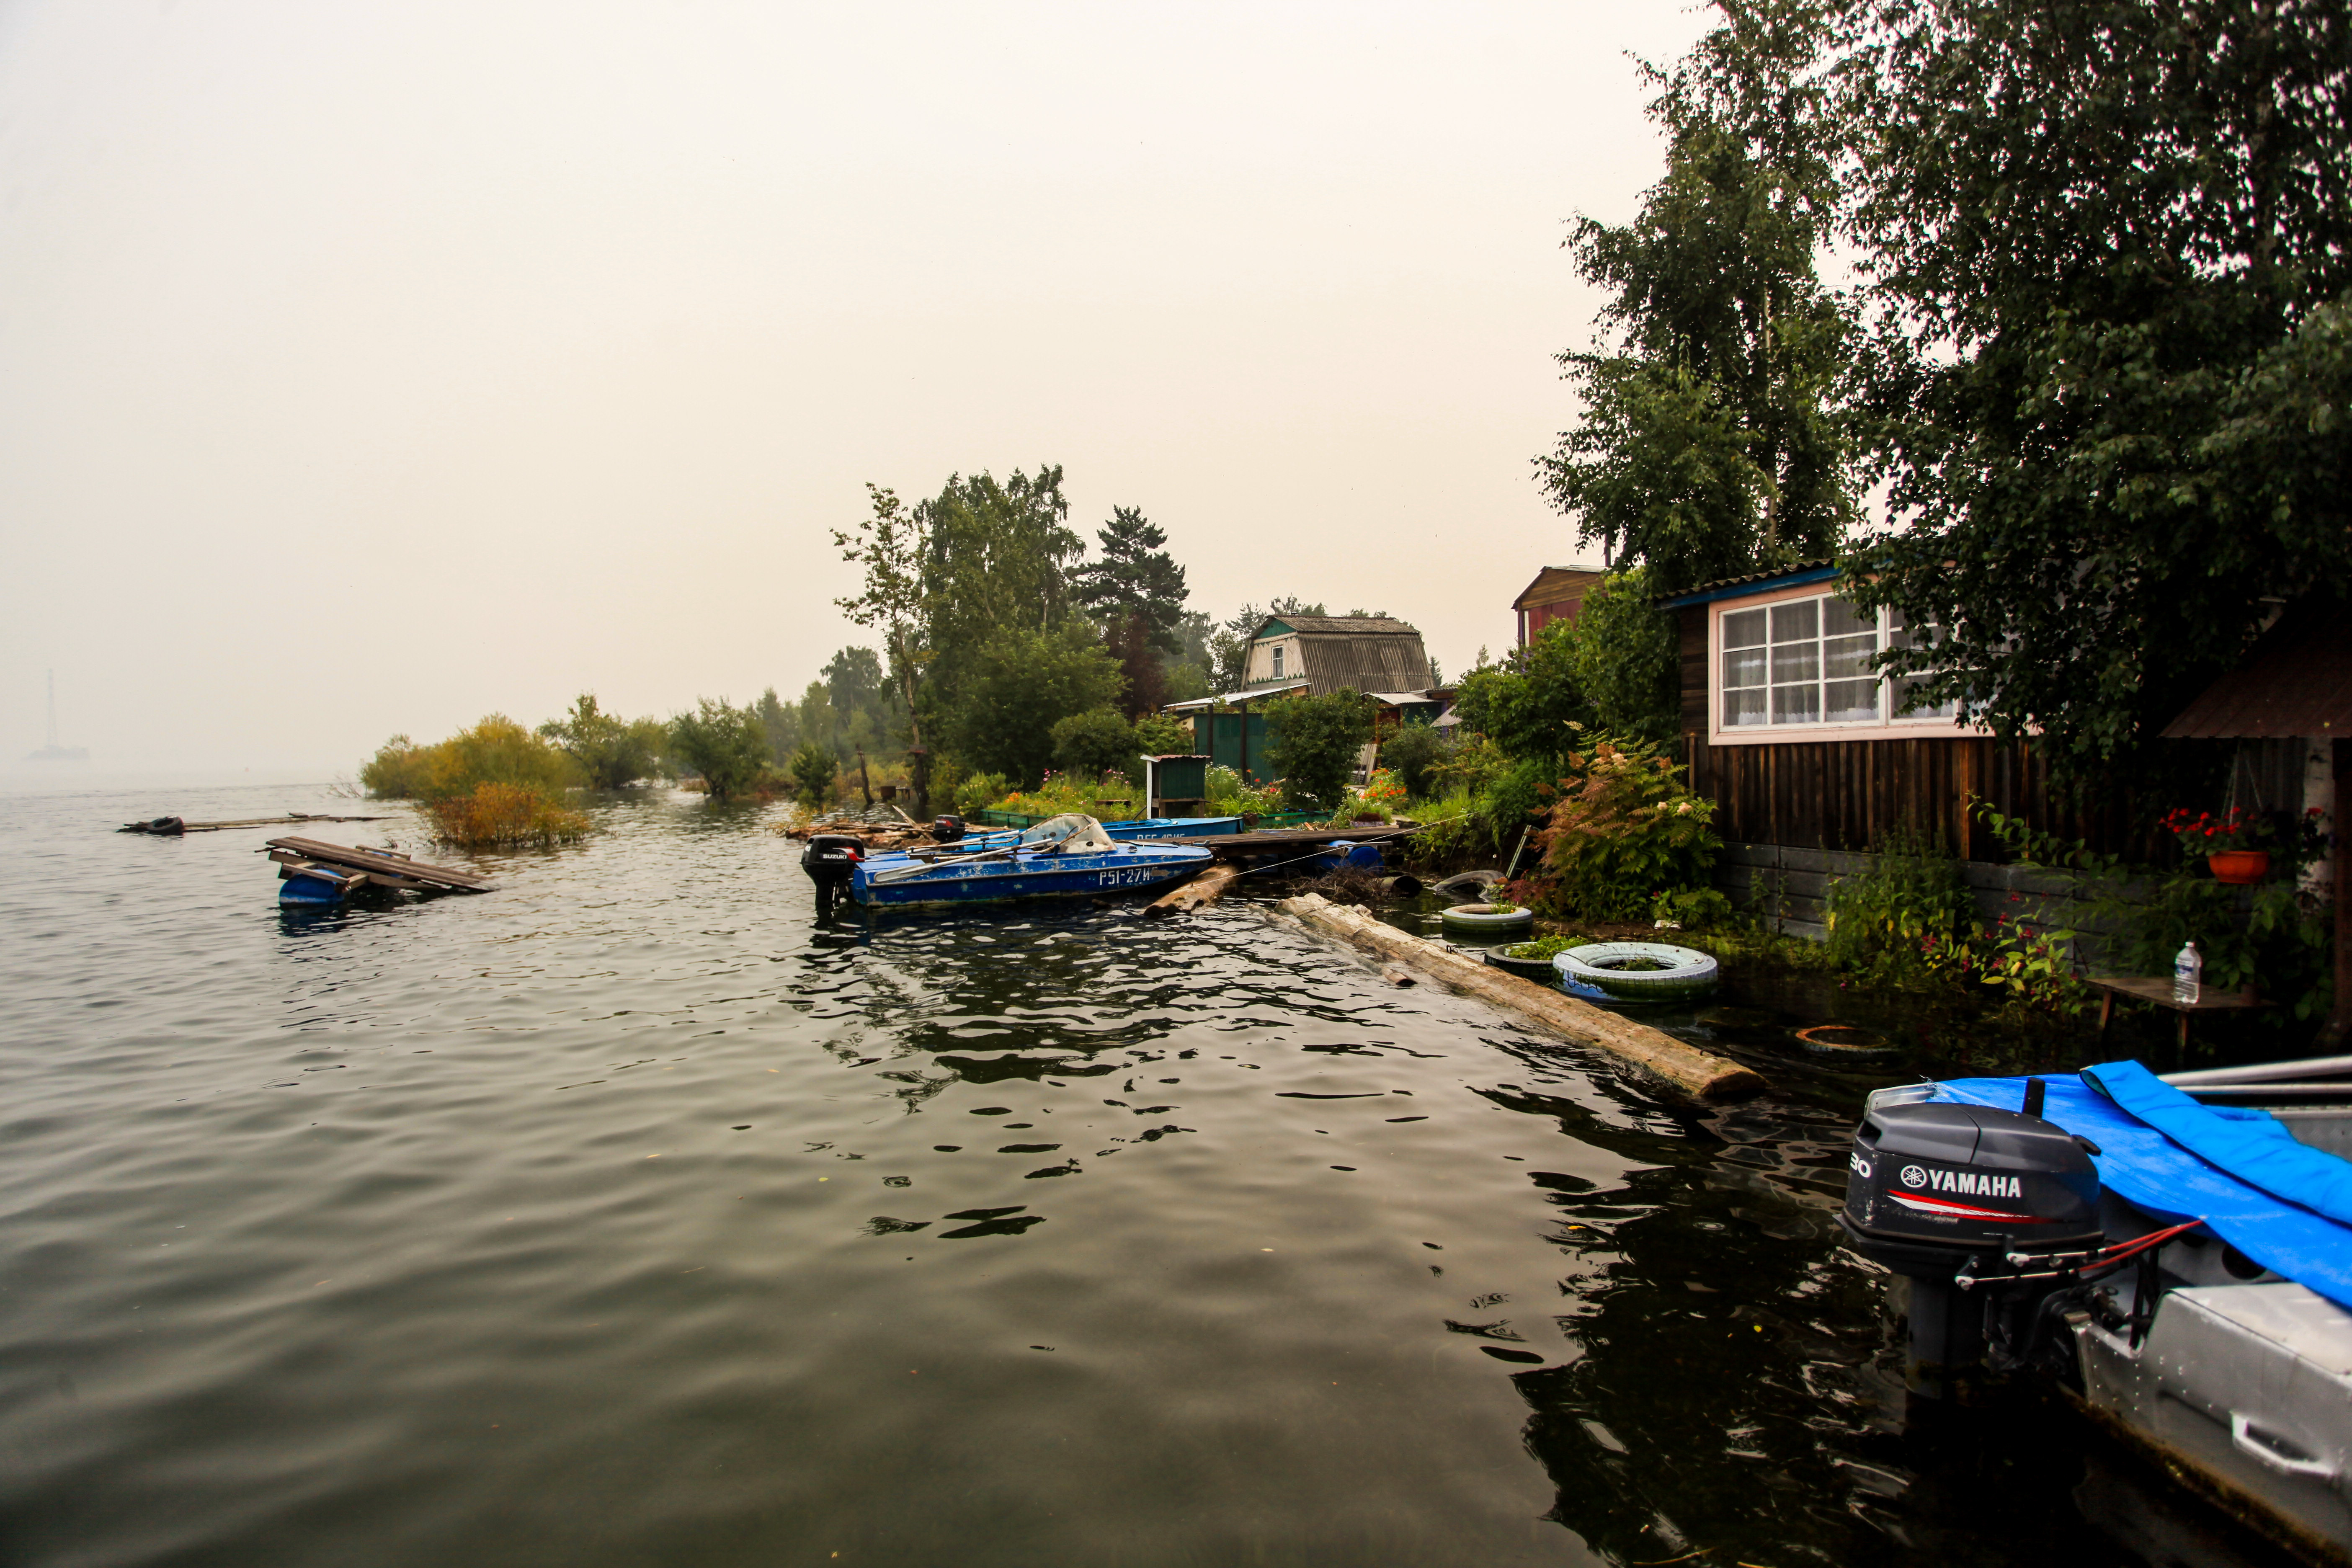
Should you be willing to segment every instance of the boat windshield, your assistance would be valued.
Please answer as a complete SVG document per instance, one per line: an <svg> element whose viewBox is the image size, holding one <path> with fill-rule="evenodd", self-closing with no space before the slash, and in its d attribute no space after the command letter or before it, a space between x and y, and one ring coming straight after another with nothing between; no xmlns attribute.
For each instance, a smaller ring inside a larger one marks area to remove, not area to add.
<svg viewBox="0 0 2352 1568"><path fill-rule="evenodd" d="M1034 852L1075 852L1115 847L1113 842L1096 819L1083 814L1071 813L1055 816L1024 831L1017 841L1020 850Z"/></svg>

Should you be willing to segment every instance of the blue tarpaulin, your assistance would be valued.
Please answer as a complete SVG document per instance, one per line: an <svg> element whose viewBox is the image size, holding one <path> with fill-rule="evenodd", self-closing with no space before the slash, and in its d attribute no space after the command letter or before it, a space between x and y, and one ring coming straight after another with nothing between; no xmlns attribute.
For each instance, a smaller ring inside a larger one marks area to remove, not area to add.
<svg viewBox="0 0 2352 1568"><path fill-rule="evenodd" d="M2100 1147L2094 1160L2104 1185L2134 1205L2168 1221L2198 1218L2248 1258L2347 1308L2352 1308L2352 1226L2223 1168L2218 1158L2236 1160L2250 1151L2262 1157L2260 1175L2311 1198L2340 1201L2334 1171L2325 1183L2301 1184L2279 1157L2276 1142L2289 1142L2284 1129L2263 1112L2223 1112L2199 1105L2129 1061L2092 1068L2083 1075L2118 1093L2112 1099L2084 1082L2054 1077L2048 1080L2043 1116ZM1936 1100L2020 1110L2024 1079L1955 1079L1936 1085ZM2335 1156L2295 1147L2326 1166L2352 1167ZM2158 1120L2153 1123L2128 1109L2135 1101ZM2179 1142L2158 1124L2178 1129Z"/></svg>

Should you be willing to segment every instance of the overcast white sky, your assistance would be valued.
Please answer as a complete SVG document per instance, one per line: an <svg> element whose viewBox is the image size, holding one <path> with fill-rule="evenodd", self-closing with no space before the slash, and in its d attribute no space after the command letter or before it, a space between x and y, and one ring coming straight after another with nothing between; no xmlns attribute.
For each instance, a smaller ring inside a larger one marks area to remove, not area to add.
<svg viewBox="0 0 2352 1568"><path fill-rule="evenodd" d="M1085 532L1127 503L1166 528L1202 610L1290 593L1411 619L1449 673L1512 637L1508 601L1538 567L1580 555L1528 466L1573 413L1549 355L1588 338L1595 302L1557 246L1573 213L1624 219L1662 163L1630 54L1671 59L1705 29L1706 15L1677 4L844 5L16 0L0 9L0 771L42 742L44 670L56 667L63 736L107 769L348 773L393 731L435 739L494 710L536 723L585 689L630 715L803 685L855 632L831 605L852 582L825 533L863 512L865 480L928 494L953 472L1060 463Z"/></svg>

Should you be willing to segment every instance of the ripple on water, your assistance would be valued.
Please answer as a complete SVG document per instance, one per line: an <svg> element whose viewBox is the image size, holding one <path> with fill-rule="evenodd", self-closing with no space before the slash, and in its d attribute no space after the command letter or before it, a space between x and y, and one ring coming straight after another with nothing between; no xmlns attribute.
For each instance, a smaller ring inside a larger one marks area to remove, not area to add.
<svg viewBox="0 0 2352 1568"><path fill-rule="evenodd" d="M247 837L143 840L93 830L159 808L145 797L0 798L1 1176L12 1222L0 1235L0 1417L14 1461L0 1476L6 1549L27 1563L1550 1563L1565 1561L1910 1562L1908 1540L1955 1563L2113 1558L2069 1502L2080 1442L2047 1422L2021 1443L1926 1447L1895 1430L1881 1281L1835 1251L1826 1231L1852 1097L1695 1115L1431 987L1396 992L1349 958L1238 906L1161 926L1089 908L886 919L822 930L772 816L661 793L600 805L603 835L572 850L499 858L499 894L288 920ZM323 792L226 790L168 802L191 817L332 808ZM1960 1502L1996 1450L2023 1456L1992 1516Z"/></svg>

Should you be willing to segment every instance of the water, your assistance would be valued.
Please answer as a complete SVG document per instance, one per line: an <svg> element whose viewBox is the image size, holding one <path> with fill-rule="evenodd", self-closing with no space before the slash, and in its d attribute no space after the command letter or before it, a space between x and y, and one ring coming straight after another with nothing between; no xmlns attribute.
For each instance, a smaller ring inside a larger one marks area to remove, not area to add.
<svg viewBox="0 0 2352 1568"><path fill-rule="evenodd" d="M1163 926L1091 906L819 926L775 816L667 795L600 806L603 833L574 849L487 859L501 891L322 916L282 917L256 831L147 840L101 829L167 809L194 819L352 807L315 790L247 790L0 798L0 1563L33 1564L1497 1564L1583 1563L2127 1563L2163 1503L2064 1417L1905 1433L1881 1279L1830 1244L1853 1100L1872 1079L1823 1073L1685 1016L1792 1087L1784 1099L1701 1116L1457 997L1388 986L1372 969L1243 903ZM319 834L428 848L408 818Z"/></svg>

